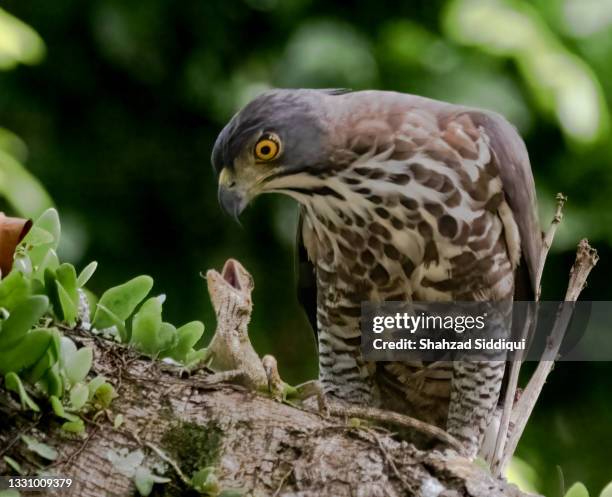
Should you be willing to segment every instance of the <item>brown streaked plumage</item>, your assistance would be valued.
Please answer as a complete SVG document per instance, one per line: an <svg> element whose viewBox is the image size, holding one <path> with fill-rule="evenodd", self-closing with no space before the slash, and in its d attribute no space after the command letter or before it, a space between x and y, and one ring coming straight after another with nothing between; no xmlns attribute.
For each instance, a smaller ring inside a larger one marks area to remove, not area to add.
<svg viewBox="0 0 612 497"><path fill-rule="evenodd" d="M218 137L213 154L213 166L221 175L219 195L223 208L235 216L259 193L278 192L291 196L301 204L298 237L301 285L300 290L318 334L321 379L327 394L354 403L384 405L442 426L464 442L468 453L476 454L497 402L504 369L504 361L440 363L430 367L420 363L367 363L360 354L360 305L362 301L409 300L433 301L446 300L507 301L532 297L541 238L536 215L535 189L525 146L513 127L497 114L405 94L372 91L352 92L306 90L275 90L258 97L235 116ZM271 160L259 160L254 154L255 143L268 135L278 137L283 149ZM316 288L316 298L308 292Z"/></svg>

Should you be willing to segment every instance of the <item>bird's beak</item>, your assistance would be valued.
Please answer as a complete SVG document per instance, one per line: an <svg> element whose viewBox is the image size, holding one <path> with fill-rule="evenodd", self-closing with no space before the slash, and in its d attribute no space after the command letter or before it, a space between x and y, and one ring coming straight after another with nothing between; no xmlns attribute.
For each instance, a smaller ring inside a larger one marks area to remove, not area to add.
<svg viewBox="0 0 612 497"><path fill-rule="evenodd" d="M221 206L224 211L235 219L237 219L246 206L247 203L243 194L237 190L224 187L220 185L218 192L218 199Z"/></svg>
<svg viewBox="0 0 612 497"><path fill-rule="evenodd" d="M239 188L234 180L230 171L226 168L223 168L219 176L218 197L219 203L224 211L235 219L237 219L248 203L248 197L245 191Z"/></svg>

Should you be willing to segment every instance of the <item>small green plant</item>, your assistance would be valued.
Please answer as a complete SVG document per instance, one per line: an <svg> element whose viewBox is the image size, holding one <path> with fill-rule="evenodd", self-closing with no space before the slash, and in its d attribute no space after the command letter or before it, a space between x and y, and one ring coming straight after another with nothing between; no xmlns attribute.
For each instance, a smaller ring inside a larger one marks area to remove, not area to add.
<svg viewBox="0 0 612 497"><path fill-rule="evenodd" d="M56 252L61 233L60 220L55 208L43 213L17 248L12 269L0 282L0 374L4 376L4 387L18 395L23 408L39 412L40 408L35 399L42 398L47 399L54 414L63 420L63 430L80 434L85 428L79 412L106 409L116 395L113 386L100 376L89 378L94 353L90 347L78 347L66 332L77 326L93 333L104 333L152 358L169 358L183 365L190 365L202 358L205 350L194 348L205 330L203 324L195 320L178 328L162 319L164 296L148 297L154 282L150 276L139 276L104 292L98 301L84 288L98 266L95 262L89 264L78 274L73 264L61 263Z"/></svg>
<svg viewBox="0 0 612 497"><path fill-rule="evenodd" d="M585 485L580 482L576 482L566 492L564 497L591 497ZM599 495L599 497L612 497L612 481L606 485L606 486Z"/></svg>

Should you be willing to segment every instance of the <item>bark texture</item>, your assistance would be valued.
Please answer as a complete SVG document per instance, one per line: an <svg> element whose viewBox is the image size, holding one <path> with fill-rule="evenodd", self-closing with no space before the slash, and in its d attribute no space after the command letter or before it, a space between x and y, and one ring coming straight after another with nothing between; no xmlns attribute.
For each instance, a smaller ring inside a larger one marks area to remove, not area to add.
<svg viewBox="0 0 612 497"><path fill-rule="evenodd" d="M295 408L233 385L208 384L205 372L184 378L171 368L134 355L119 345L78 332L74 340L94 348L93 374L104 374L117 389L118 395L108 412L88 416L86 437L67 436L56 417L48 412L38 417L19 411L13 398L0 388L0 405L3 419L0 425L0 454L11 457L30 470L37 465L46 466L48 471L76 480L71 489L58 491L57 495L86 497L138 495L134 483L134 461L156 473L171 478L170 482L156 484L151 495L192 495L184 481L200 468L213 468L219 485L212 485L209 495L297 496L359 496L488 497L525 495L514 486L492 476L485 470L449 449L423 450L385 429L336 417L324 418L317 413ZM27 434L56 448L61 455L50 465L27 449L20 436ZM114 428L112 421L120 413L125 420L119 428ZM7 474L8 466L0 459L0 473Z"/></svg>

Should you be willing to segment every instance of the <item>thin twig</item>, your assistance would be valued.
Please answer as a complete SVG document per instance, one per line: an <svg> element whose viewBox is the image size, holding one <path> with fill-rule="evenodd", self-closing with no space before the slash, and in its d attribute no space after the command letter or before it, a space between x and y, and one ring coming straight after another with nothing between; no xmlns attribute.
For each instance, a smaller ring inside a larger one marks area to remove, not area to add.
<svg viewBox="0 0 612 497"><path fill-rule="evenodd" d="M524 351L518 352L510 364L510 369L500 424L491 461L492 470L496 476L500 476L501 464L507 440L511 416L518 386L519 377ZM545 264L557 230L563 218L563 208L568 198L561 193L557 193L555 213L548 230L543 237L541 251L539 255L537 270L534 283L535 295L535 302L539 301L541 293L541 281ZM529 309L519 339L523 339L531 335L537 324L537 308L534 316Z"/></svg>
<svg viewBox="0 0 612 497"><path fill-rule="evenodd" d="M399 471L392 457L384 446L380 438L376 433L369 429L364 430L370 434L376 441L379 448L385 459L388 463L393 471L395 475L406 488L410 490L413 490L412 486L407 482L403 476Z"/></svg>
<svg viewBox="0 0 612 497"><path fill-rule="evenodd" d="M511 415L518 387L518 382L522 360L517 350L517 354L511 363L510 368L500 423L497 436L494 450L490 464L495 476L500 476L496 469L503 455L508 435ZM536 318L528 312L519 340L530 335L536 323Z"/></svg>
<svg viewBox="0 0 612 497"><path fill-rule="evenodd" d="M57 463L57 466L65 467L73 462L86 448L93 437L97 433L97 429L98 428L94 427L87 436L83 443L64 460ZM56 466L55 463L48 467Z"/></svg>
<svg viewBox="0 0 612 497"><path fill-rule="evenodd" d="M536 301L539 301L541 293L541 281L546 260L554 239L557 230L563 218L563 208L568 198L561 193L557 193L556 198L557 203L555 213L551 224L542 241L542 248L539 259L535 284L536 294Z"/></svg>
<svg viewBox="0 0 612 497"><path fill-rule="evenodd" d="M24 435L30 431L37 426L42 418L40 415L39 417L27 426L19 430L17 434L0 452L0 457L4 456L21 438Z"/></svg>
<svg viewBox="0 0 612 497"><path fill-rule="evenodd" d="M181 480L186 486L191 487L191 481L182 471L178 465L173 459L168 456L160 449L156 446L150 442L144 442L144 445L154 451L160 458L171 466L177 474Z"/></svg>
<svg viewBox="0 0 612 497"><path fill-rule="evenodd" d="M280 482L272 497L277 497L280 493L286 481L293 472L295 468L292 463L291 466L288 472L282 477Z"/></svg>
<svg viewBox="0 0 612 497"><path fill-rule="evenodd" d="M157 456L171 466L177 474L181 480L186 486L191 487L192 483L190 479L183 473L176 461L163 452L162 450L152 443L145 441L144 443L138 434L130 431L124 430L117 430L124 435L128 435L134 439L139 445L148 447L150 449L155 452Z"/></svg>
<svg viewBox="0 0 612 497"><path fill-rule="evenodd" d="M568 302L576 302L581 292L584 288L589 274L598 261L597 251L590 246L587 240L583 238L578 246L575 262L570 272L570 278L564 301L559 306L552 330L547 340L546 350L544 354L548 357L556 357L564 337L573 313L574 305L569 305ZM513 429L508 439L502 460L499 463L499 471L503 472L514 452L528 420L539 397L544 384L554 365L554 360L546 360L540 362L518 401L514 407L511 418Z"/></svg>
<svg viewBox="0 0 612 497"><path fill-rule="evenodd" d="M459 452L463 452L463 446L457 439L443 430L435 426L411 417L390 411L386 411L371 407L336 405L330 405L328 407L330 415L360 418L394 425L418 431L445 443Z"/></svg>

